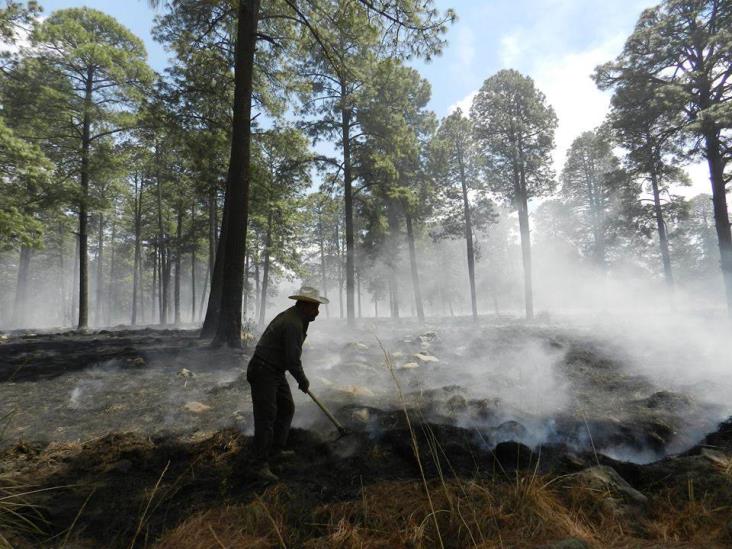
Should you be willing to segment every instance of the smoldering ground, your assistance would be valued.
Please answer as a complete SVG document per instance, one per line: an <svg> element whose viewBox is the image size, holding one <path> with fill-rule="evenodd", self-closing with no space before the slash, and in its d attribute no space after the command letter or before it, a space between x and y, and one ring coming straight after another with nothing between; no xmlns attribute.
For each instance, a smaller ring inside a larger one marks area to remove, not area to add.
<svg viewBox="0 0 732 549"><path fill-rule="evenodd" d="M318 517L327 506L366 499L372 516L381 501L368 499L390 483L392 493L411 493L405 484L419 477L414 456L419 455L427 479L447 475L482 482L501 471L528 466L553 475L583 475L587 467L611 465L647 497L657 498L650 508L664 509L665 488L692 480L697 490L724 492L724 477L716 472L725 455L702 454L710 444L722 449L728 436L721 432L702 442L728 410L700 383L715 371L727 347L692 348L701 342L697 332L677 326L674 346L652 350L660 342L641 331L652 323L639 317L640 326L610 329L600 320L591 329L587 318L528 324L504 318L484 318L476 325L467 319L372 324L348 331L341 322L320 319L311 326L303 357L313 390L355 434L334 443L335 429L309 399L294 388L297 409L291 442L298 459L276 471L286 481L275 490L289 506L303 540L330 532ZM0 344L0 412L3 447L0 451L0 476L18 481L29 478L43 488L70 486L33 497L49 524L48 535L64 535L72 522L78 524L72 538L109 546L128 546L140 523L151 540L175 534L174 528L194 527L198 511L247 501L259 492L247 475L247 457L251 452L251 403L243 372L250 352L213 351L189 332L148 330L10 337ZM670 366L662 377L657 370L675 356L681 368L685 349L708 362L682 379ZM627 505L613 498L592 505L614 505L611 517L628 517ZM691 453L641 466L613 461L612 457L646 463L689 448ZM268 491L253 502L280 517ZM541 519L549 537L571 535L572 529L553 530L555 522ZM518 471L505 486L533 486ZM533 508L524 494L517 502L516 513ZM415 454L406 417L410 418L419 448ZM492 480L485 493L504 489ZM714 507L728 505L721 494ZM410 499L406 509L413 514L416 503ZM640 345L629 345L631 330ZM139 514L149 504L149 516ZM606 475L600 467L592 475ZM602 493L614 491L603 484Z"/></svg>

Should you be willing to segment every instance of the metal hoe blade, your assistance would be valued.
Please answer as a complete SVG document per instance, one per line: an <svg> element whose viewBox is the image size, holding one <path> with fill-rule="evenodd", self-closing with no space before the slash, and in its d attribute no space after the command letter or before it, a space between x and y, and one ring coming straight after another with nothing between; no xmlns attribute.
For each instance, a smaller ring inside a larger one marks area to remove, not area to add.
<svg viewBox="0 0 732 549"><path fill-rule="evenodd" d="M342 425L322 402L309 390L307 393L333 424L337 428L339 435L336 439L337 440L343 437L351 434L351 431Z"/></svg>

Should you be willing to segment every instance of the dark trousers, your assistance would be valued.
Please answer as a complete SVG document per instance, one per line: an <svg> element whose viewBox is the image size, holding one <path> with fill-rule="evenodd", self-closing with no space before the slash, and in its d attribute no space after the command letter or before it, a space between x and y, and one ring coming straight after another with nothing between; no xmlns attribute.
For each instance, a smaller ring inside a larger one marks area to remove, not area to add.
<svg viewBox="0 0 732 549"><path fill-rule="evenodd" d="M294 403L289 385L283 372L278 372L272 367L253 357L248 366L246 379L250 382L253 407L255 434L254 438L255 460L259 463L266 463L271 452L285 448L291 423L294 413Z"/></svg>

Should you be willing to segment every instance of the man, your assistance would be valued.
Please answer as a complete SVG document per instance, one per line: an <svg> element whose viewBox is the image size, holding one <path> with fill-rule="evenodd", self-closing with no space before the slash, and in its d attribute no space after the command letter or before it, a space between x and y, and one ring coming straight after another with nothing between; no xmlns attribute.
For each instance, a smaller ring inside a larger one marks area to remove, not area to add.
<svg viewBox="0 0 732 549"><path fill-rule="evenodd" d="M284 372L289 371L298 383L298 388L306 394L309 388L309 382L302 368L301 359L302 346L307 334L308 325L319 315L319 305L329 303L328 299L320 296L317 289L305 286L297 294L288 297L296 301L295 305L276 316L267 327L259 341L247 368L247 379L250 384L253 404L255 434L254 439L255 461L255 473L262 480L275 481L279 478L271 472L269 465L270 459L289 457L294 453L285 449L291 421L294 414L294 401Z"/></svg>

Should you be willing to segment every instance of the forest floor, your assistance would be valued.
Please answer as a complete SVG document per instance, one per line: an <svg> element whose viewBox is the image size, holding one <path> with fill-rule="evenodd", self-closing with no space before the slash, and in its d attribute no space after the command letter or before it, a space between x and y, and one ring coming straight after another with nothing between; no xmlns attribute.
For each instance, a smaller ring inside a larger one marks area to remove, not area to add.
<svg viewBox="0 0 732 549"><path fill-rule="evenodd" d="M88 333L13 332L0 336L0 544L21 547L440 547L720 547L732 545L732 421L727 408L702 397L715 387L658 381L639 365L647 357L591 330L493 319L476 326L461 320L427 325L382 323L347 332L333 320L312 324L303 359L314 390L353 434L338 440L324 415L295 389L297 410L290 442L297 458L274 467L282 482L264 487L249 475L252 423L249 390L243 376L250 351L211 350L192 330L114 329Z"/></svg>

